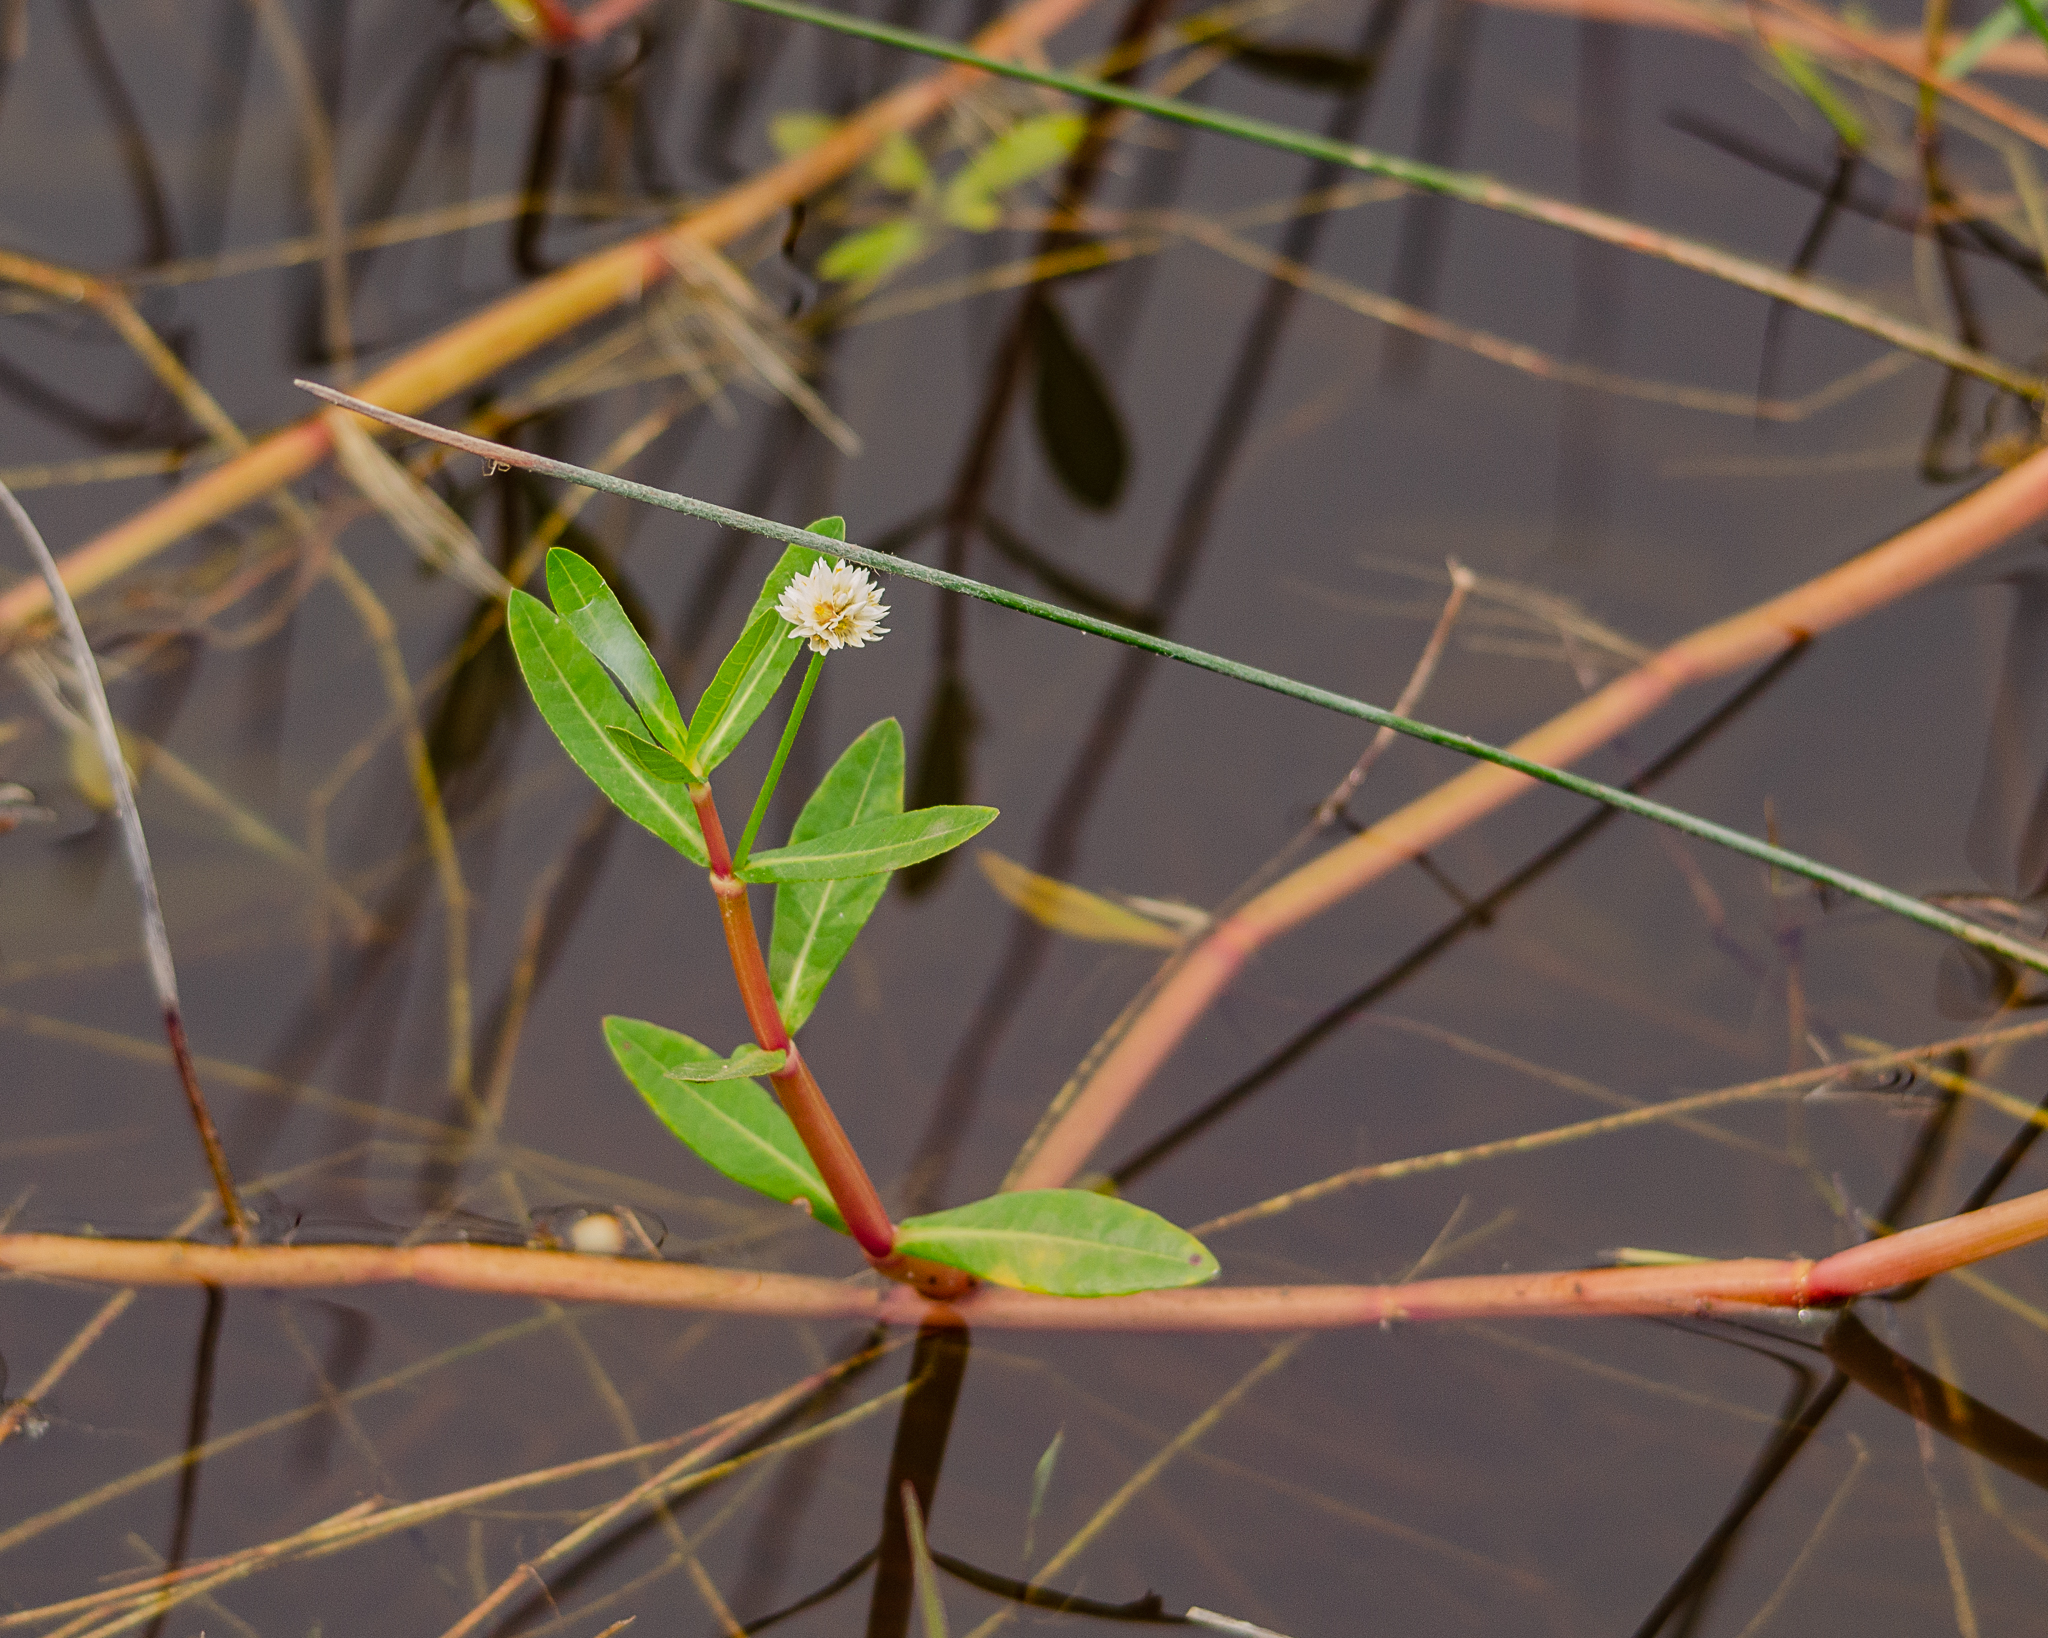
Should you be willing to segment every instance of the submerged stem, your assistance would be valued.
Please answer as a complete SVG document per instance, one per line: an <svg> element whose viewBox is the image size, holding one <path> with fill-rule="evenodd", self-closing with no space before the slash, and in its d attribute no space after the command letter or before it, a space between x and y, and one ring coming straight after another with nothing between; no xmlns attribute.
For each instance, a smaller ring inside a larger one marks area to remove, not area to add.
<svg viewBox="0 0 2048 1638"><path fill-rule="evenodd" d="M751 853L752 845L765 818L771 800L821 672L823 653L813 653L772 760L735 854L734 870L743 869Z"/></svg>

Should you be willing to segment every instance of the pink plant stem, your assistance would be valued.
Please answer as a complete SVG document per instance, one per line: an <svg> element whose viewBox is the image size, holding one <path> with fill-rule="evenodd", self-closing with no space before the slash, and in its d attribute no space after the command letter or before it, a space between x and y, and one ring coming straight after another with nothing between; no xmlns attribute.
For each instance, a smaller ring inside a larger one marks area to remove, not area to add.
<svg viewBox="0 0 2048 1638"><path fill-rule="evenodd" d="M1213 1287L1091 1299L1060 1298L982 1286L952 1301L931 1301L906 1284L877 1288L802 1276L483 1245L233 1247L34 1234L0 1235L0 1267L17 1275L131 1286L211 1285L276 1289L316 1289L395 1283L542 1298L763 1316L913 1325L936 1323L1039 1330L1185 1332L1340 1328L1402 1321L1551 1316L1717 1314L1765 1307L1799 1309L1830 1305L1930 1277L2048 1236L2048 1190L1856 1246L1823 1259L1746 1259L1661 1266L1455 1277L1388 1286Z"/></svg>
<svg viewBox="0 0 2048 1638"><path fill-rule="evenodd" d="M1276 882L1221 921L1166 977L1148 1003L1130 1015L1110 1049L1068 1084L1004 1182L1012 1189L1058 1187L1076 1174L1131 1101L1252 955L1280 936L1531 789L1534 781L1493 765L1480 763ZM1885 606L1982 554L2048 513L2048 452L2041 452L1918 525L1787 593L1687 636L1513 744L1516 754L1555 766L1569 765L1651 715L1684 687L1778 655L1792 645Z"/></svg>
<svg viewBox="0 0 2048 1638"><path fill-rule="evenodd" d="M745 885L734 876L730 851L709 785L699 784L688 787L705 839L711 880L742 1000L758 1044L765 1050L786 1053L784 1068L770 1076L771 1085L820 1173L851 1234L872 1263L883 1264L892 1257L896 1232L858 1155L792 1039L779 1010L761 952Z"/></svg>

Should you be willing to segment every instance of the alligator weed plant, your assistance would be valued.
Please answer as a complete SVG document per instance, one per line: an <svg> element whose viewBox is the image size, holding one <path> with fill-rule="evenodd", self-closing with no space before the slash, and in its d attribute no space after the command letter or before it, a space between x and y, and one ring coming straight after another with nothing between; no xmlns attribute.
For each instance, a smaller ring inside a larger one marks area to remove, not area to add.
<svg viewBox="0 0 2048 1638"><path fill-rule="evenodd" d="M896 719L877 721L844 749L805 804L784 847L753 848L827 655L879 640L887 610L867 572L791 545L768 577L739 636L687 720L660 668L597 568L562 547L547 556L548 605L515 591L507 622L519 664L539 710L572 759L622 812L707 872L754 1043L724 1055L675 1029L618 1015L604 1019L604 1037L624 1074L674 1136L716 1170L853 1238L874 1269L938 1299L964 1295L977 1280L1060 1296L1101 1296L1201 1283L1217 1273L1216 1259L1191 1235L1141 1207L1090 1191L1056 1188L1007 1193L895 1223L794 1039L897 871L958 847L997 817L987 806L903 808L904 742ZM762 716L805 646L810 660L737 846L727 845L711 778ZM749 884L774 887L773 923L766 960L752 918ZM812 533L845 540L842 518L811 524Z"/></svg>

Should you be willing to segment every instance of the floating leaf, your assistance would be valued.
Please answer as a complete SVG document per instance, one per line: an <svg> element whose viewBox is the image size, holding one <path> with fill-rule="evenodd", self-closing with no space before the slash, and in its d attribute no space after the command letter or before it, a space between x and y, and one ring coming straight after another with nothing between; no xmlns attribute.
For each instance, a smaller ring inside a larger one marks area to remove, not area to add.
<svg viewBox="0 0 2048 1638"><path fill-rule="evenodd" d="M1128 1202L1083 1190L1049 1189L999 1194L966 1206L905 1220L898 1226L896 1250L967 1271L991 1283L1029 1291L1077 1297L1114 1295L1202 1283L1218 1273L1217 1260L1193 1236L1162 1218Z"/></svg>
<svg viewBox="0 0 2048 1638"><path fill-rule="evenodd" d="M886 872L925 860L962 844L998 817L996 808L949 805L876 818L781 848L753 855L742 873L743 880L764 882L832 881Z"/></svg>
<svg viewBox="0 0 2048 1638"><path fill-rule="evenodd" d="M773 992L786 1025L793 1032L808 1018L823 990L887 888L887 872L838 880L787 882L777 888L769 960ZM901 726L891 717L871 726L845 750L808 800L790 833L792 846L879 817L903 812L904 747Z"/></svg>
<svg viewBox="0 0 2048 1638"><path fill-rule="evenodd" d="M1128 439L1100 371L1072 335L1056 303L1043 293L1031 303L1033 348L1036 361L1035 422L1047 459L1061 482L1079 503L1100 512L1112 508L1121 494L1129 467Z"/></svg>
<svg viewBox="0 0 2048 1638"><path fill-rule="evenodd" d="M893 132L884 138L866 167L875 180L891 190L908 194L922 194L933 186L932 174L923 154L914 141L903 132Z"/></svg>
<svg viewBox="0 0 2048 1638"><path fill-rule="evenodd" d="M1216 43L1230 52L1233 64L1265 78L1307 90L1346 93L1357 92L1369 82L1377 65L1374 56L1345 54L1318 47L1268 44L1233 30L1218 37Z"/></svg>
<svg viewBox="0 0 2048 1638"><path fill-rule="evenodd" d="M750 1078L757 1075L772 1075L782 1069L788 1057L787 1051L748 1046L738 1049L727 1059L694 1060L670 1072L672 1078L689 1083L711 1083Z"/></svg>
<svg viewBox="0 0 2048 1638"><path fill-rule="evenodd" d="M923 251L928 239L928 228L915 216L906 215L892 218L839 239L820 258L816 268L823 278L840 281L877 281Z"/></svg>
<svg viewBox="0 0 2048 1638"><path fill-rule="evenodd" d="M980 850L975 857L984 875L1001 896L1035 920L1056 931L1087 940L1161 948L1176 948L1183 942L1184 934L1111 900L1035 872L991 850Z"/></svg>
<svg viewBox="0 0 2048 1638"><path fill-rule="evenodd" d="M793 628L775 612L775 603L791 580L817 563L823 554L805 546L789 546L767 578L739 638L720 665L693 712L688 731L699 767L707 776L736 747L766 707L802 647L793 640ZM844 540L844 520L836 516L815 522L809 530Z"/></svg>
<svg viewBox="0 0 2048 1638"><path fill-rule="evenodd" d="M582 642L615 675L656 741L674 753L686 756L689 748L687 728L666 678L618 599L597 568L575 553L556 546L547 553L546 576L551 602Z"/></svg>
<svg viewBox="0 0 2048 1638"><path fill-rule="evenodd" d="M605 1039L621 1069L671 1132L703 1160L733 1180L781 1202L805 1201L813 1217L844 1233L844 1223L789 1118L768 1092L751 1080L722 1081L700 1086L675 1077L696 1064L724 1062L718 1053L687 1036L644 1021L610 1015L602 1021Z"/></svg>
<svg viewBox="0 0 2048 1638"><path fill-rule="evenodd" d="M530 595L515 590L508 605L508 627L520 666L540 712L573 760L625 814L700 866L709 861L693 807L678 788L656 780L625 755L610 730L633 733L640 723L601 666L562 619Z"/></svg>
<svg viewBox="0 0 2048 1638"><path fill-rule="evenodd" d="M1087 127L1084 115L1060 112L1022 120L988 144L951 178L942 197L941 212L948 221L979 232L994 226L999 217L995 197L1059 164L1076 149Z"/></svg>
<svg viewBox="0 0 2048 1638"><path fill-rule="evenodd" d="M770 143L785 157L793 157L814 148L832 134L840 122L829 115L812 111L792 111L772 116L768 128Z"/></svg>

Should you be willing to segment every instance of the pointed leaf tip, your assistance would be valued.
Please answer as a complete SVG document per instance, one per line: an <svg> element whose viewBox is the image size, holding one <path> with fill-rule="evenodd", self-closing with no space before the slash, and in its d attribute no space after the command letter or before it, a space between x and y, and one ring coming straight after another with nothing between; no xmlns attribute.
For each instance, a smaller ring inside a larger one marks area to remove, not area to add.
<svg viewBox="0 0 2048 1638"><path fill-rule="evenodd" d="M778 849L753 855L742 875L745 880L764 882L840 880L889 872L939 855L971 839L998 816L997 809L974 806L933 807L871 819Z"/></svg>
<svg viewBox="0 0 2048 1638"><path fill-rule="evenodd" d="M642 723L621 696L604 669L563 618L523 591L515 591L509 601L507 625L518 662L537 707L570 757L625 814L700 866L708 860L692 804L673 787L642 768L612 734L615 729L636 740Z"/></svg>
<svg viewBox="0 0 2048 1638"><path fill-rule="evenodd" d="M898 1225L896 1250L964 1270L994 1284L1047 1294L1080 1297L1117 1295L1203 1283L1218 1273L1217 1260L1198 1240L1172 1223L1129 1202L1083 1190L1051 1189L1001 1194L951 1210L907 1219Z"/></svg>

